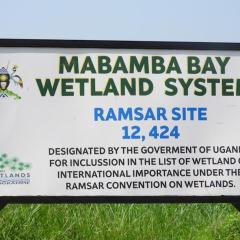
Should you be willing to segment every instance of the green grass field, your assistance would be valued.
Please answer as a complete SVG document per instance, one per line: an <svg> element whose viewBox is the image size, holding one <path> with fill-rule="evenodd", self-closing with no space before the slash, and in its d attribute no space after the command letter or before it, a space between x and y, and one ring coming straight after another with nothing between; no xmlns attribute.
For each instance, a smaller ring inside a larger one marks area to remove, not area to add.
<svg viewBox="0 0 240 240"><path fill-rule="evenodd" d="M88 239L101 240L105 239L116 240L123 240L140 239L144 240L161 239L166 240L170 239L179 240L179 239L186 240L192 239L197 240L226 240L231 240L240 239L240 213L230 204L79 204L69 205L65 204L53 205L42 205L7 205L0 213L0 240L33 240L37 239L42 240L62 240L69 239L73 240Z"/></svg>

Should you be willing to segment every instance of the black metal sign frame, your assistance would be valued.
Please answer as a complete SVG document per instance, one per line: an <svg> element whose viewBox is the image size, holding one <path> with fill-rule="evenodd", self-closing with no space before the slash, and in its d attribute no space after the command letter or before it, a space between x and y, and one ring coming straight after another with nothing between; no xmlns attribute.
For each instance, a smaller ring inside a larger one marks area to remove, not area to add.
<svg viewBox="0 0 240 240"><path fill-rule="evenodd" d="M84 48L107 49L154 49L177 50L208 50L212 51L216 50L225 51L240 51L240 43L231 43L209 42L166 42L144 41L116 41L94 40L60 40L16 39L0 39L0 52L2 47L33 48ZM0 197L0 209L9 203L232 203L236 208L240 209L240 195L238 196L95 196L91 197L87 196L24 196L8 196Z"/></svg>

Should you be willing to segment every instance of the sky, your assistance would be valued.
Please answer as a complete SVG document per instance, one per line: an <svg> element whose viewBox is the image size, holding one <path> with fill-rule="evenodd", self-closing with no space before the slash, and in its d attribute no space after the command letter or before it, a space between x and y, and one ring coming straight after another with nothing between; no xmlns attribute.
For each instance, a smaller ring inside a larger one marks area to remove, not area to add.
<svg viewBox="0 0 240 240"><path fill-rule="evenodd" d="M240 42L240 0L132 0L68 0L0 0L1 17L0 20L0 38L58 39L99 40L128 40L151 41L180 41L215 42Z"/></svg>

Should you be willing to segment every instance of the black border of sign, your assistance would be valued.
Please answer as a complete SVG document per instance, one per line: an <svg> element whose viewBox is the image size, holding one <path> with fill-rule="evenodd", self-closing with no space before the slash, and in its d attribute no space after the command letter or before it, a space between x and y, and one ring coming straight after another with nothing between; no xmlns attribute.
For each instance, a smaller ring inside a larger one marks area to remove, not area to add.
<svg viewBox="0 0 240 240"><path fill-rule="evenodd" d="M37 39L0 39L0 47L35 48L88 48L111 49L150 49L183 50L207 50L236 51L240 51L240 43L207 42L170 42L148 41L121 41L89 40L71 40ZM0 208L9 203L233 203L238 209L240 201L240 195L238 196L6 196L0 197Z"/></svg>
<svg viewBox="0 0 240 240"><path fill-rule="evenodd" d="M165 49L170 50L168 49L177 50L226 50L240 50L240 43L234 43L212 42L185 42L147 41L120 41L110 40L112 41L104 40L75 40L43 39L0 39L0 47L19 47L42 48L89 48L112 49Z"/></svg>

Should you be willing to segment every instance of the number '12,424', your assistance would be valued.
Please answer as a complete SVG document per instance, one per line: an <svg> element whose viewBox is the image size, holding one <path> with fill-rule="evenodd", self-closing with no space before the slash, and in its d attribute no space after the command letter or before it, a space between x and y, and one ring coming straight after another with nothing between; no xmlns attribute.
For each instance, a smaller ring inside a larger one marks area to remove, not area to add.
<svg viewBox="0 0 240 240"><path fill-rule="evenodd" d="M150 137L156 139L167 139L171 138L178 139L180 136L178 125L170 128L167 126L153 126L148 133L148 137ZM122 128L123 134L122 139L140 139L143 141L145 140L146 136L141 134L141 128L138 126L125 126L123 127Z"/></svg>

